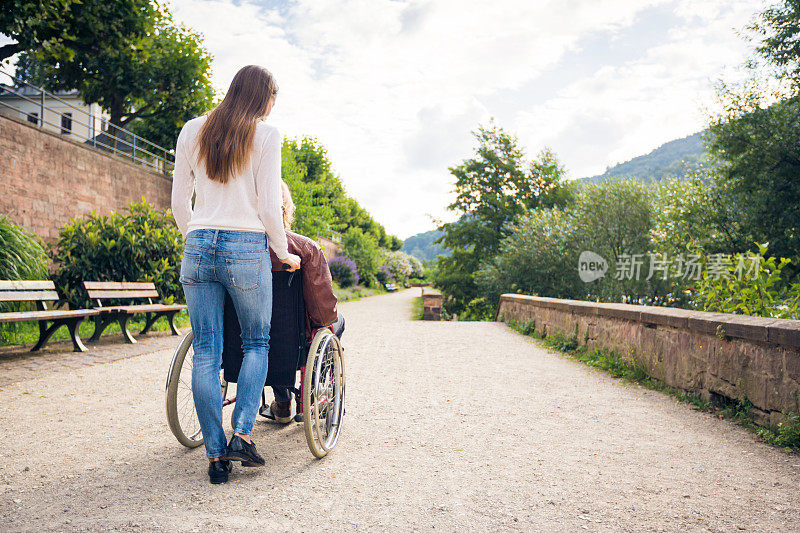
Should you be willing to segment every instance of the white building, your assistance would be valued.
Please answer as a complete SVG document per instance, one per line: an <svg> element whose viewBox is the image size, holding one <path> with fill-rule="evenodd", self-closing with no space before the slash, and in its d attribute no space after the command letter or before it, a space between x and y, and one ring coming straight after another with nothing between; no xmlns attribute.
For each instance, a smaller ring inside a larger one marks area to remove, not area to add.
<svg viewBox="0 0 800 533"><path fill-rule="evenodd" d="M79 142L85 142L104 132L107 128L108 115L97 104L85 105L75 90L54 92L56 99L32 87L19 87L0 84L0 114L24 120L53 132L68 136Z"/></svg>

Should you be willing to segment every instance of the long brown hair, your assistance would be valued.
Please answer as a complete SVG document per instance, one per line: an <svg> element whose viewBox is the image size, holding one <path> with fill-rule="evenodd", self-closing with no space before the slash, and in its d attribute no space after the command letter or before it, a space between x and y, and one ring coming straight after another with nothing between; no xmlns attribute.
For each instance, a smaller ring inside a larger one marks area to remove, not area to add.
<svg viewBox="0 0 800 533"><path fill-rule="evenodd" d="M278 87L271 73L265 68L254 65L248 65L239 70L232 80L230 87L222 102L207 114L207 118L201 129L199 137L199 161L204 163L208 178L224 184L241 172L248 162L253 149L253 142L257 123L262 119L267 112L270 101L278 91Z"/></svg>

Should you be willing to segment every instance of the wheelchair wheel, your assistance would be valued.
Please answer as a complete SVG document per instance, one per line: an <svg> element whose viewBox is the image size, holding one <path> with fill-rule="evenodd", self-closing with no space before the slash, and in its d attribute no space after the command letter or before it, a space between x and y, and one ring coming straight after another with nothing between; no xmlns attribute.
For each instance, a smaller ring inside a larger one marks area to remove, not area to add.
<svg viewBox="0 0 800 533"><path fill-rule="evenodd" d="M179 442L190 449L202 445L204 441L195 409L191 381L193 358L193 352L192 345L193 335L190 330L184 337L177 348L172 361L167 378L165 399L167 420L170 429ZM220 378L220 384L222 388L222 398L226 398L228 384Z"/></svg>
<svg viewBox="0 0 800 533"><path fill-rule="evenodd" d="M336 446L339 437L344 410L345 390L345 374L342 348L338 338L327 330L321 330L313 339L306 364L303 386L303 424L308 445L314 457L321 458Z"/></svg>

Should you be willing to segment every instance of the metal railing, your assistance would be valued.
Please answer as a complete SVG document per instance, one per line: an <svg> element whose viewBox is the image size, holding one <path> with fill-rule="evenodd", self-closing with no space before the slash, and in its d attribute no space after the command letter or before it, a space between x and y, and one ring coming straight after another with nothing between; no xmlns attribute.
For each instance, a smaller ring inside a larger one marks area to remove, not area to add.
<svg viewBox="0 0 800 533"><path fill-rule="evenodd" d="M0 78L7 77L11 83L0 85L0 110L9 109L20 114L23 118L43 129L49 125L54 130L81 140L87 145L109 152L164 174L169 174L174 166L174 153L127 130L110 123L105 117L97 116L71 104L60 97L40 87L24 81L0 69ZM17 99L34 104L38 110L38 116L34 117L31 112L27 112L6 101L8 94ZM48 106L48 101L58 103L70 109L71 113L66 113ZM77 124L85 127L86 134L77 134L72 124ZM47 114L58 117L61 123L57 124L47 120ZM25 94L25 88L33 89L34 94ZM100 129L96 128L99 120ZM80 115L84 120L77 119Z"/></svg>

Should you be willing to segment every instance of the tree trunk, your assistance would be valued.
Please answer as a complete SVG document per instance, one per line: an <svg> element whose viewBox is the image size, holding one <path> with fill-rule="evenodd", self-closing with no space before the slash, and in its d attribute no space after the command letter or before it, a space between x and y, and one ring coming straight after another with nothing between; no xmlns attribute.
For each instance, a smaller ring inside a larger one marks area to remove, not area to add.
<svg viewBox="0 0 800 533"><path fill-rule="evenodd" d="M122 148L118 144L118 138L123 138L123 131L122 133L124 111L122 103L122 98L115 96L114 100L110 109L109 108L110 118L109 122L110 124L107 133L113 137L111 145L114 149L118 149Z"/></svg>
<svg viewBox="0 0 800 533"><path fill-rule="evenodd" d="M0 62L10 57L19 52L24 51L19 43L11 43L0 47Z"/></svg>

